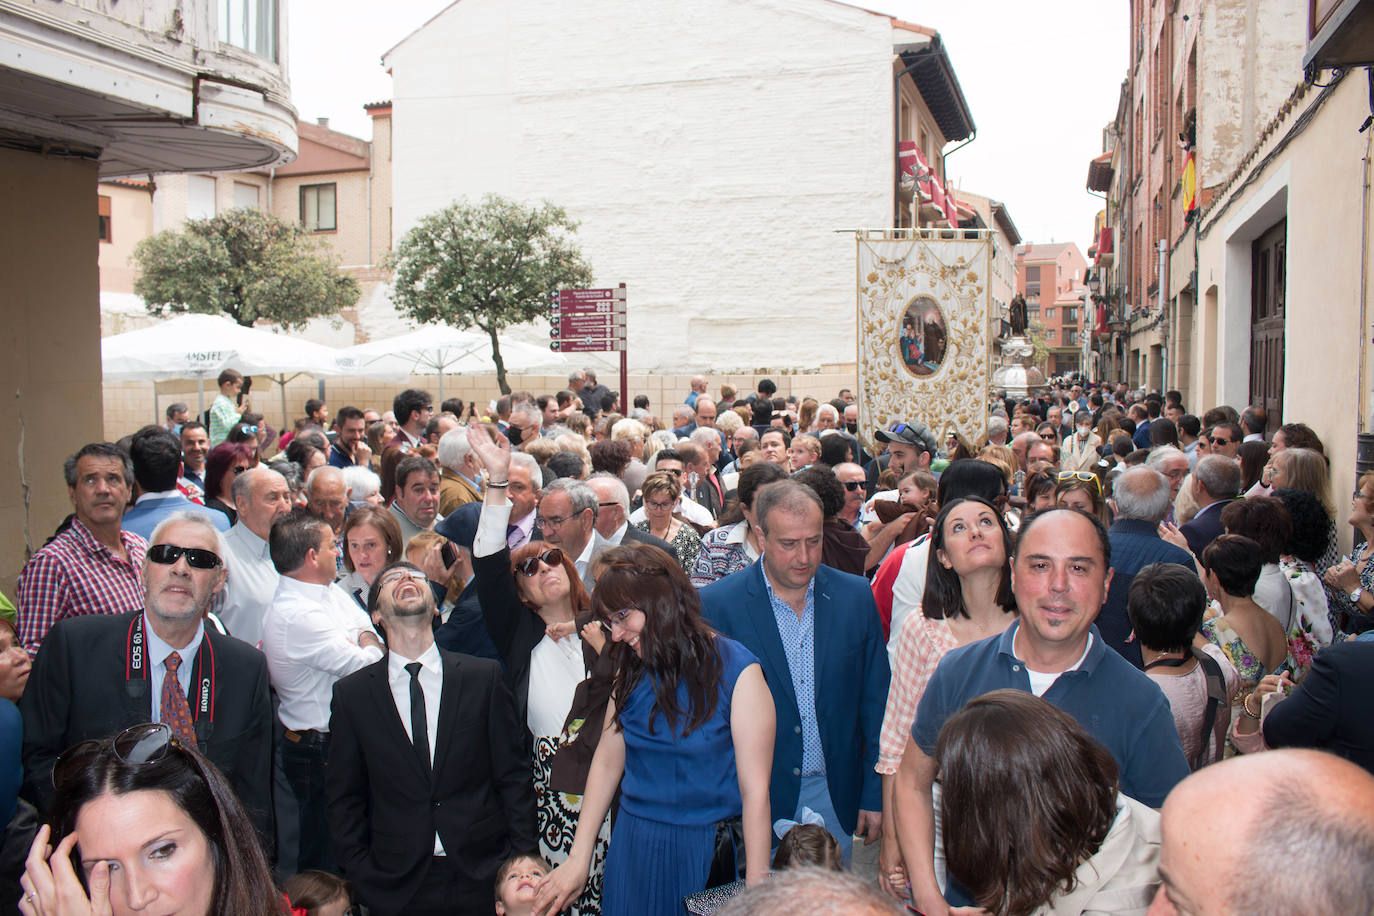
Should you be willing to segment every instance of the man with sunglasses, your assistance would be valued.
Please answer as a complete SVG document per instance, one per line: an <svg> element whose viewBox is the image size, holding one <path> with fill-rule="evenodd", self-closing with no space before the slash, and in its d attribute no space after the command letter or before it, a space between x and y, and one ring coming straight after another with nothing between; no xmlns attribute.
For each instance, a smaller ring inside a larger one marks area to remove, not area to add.
<svg viewBox="0 0 1374 916"><path fill-rule="evenodd" d="M1212 428L1209 440L1209 454L1222 456L1233 461L1238 461L1238 448L1243 438L1243 434L1239 425L1231 422L1223 422L1215 424Z"/></svg>
<svg viewBox="0 0 1374 916"><path fill-rule="evenodd" d="M203 623L205 612L226 581L224 538L207 518L196 513L176 513L163 520L153 533L142 574L143 608L128 613L71 618L54 625L38 654L20 706L24 722L25 795L43 810L52 797L52 767L63 750L80 741L103 737L142 722L166 722L182 743L196 747L224 773L253 819L260 836L271 850L271 770L272 720L265 659L260 651Z"/></svg>
<svg viewBox="0 0 1374 916"><path fill-rule="evenodd" d="M492 912L495 874L506 857L537 847L534 795L522 724L498 662L450 652L436 646L431 624L436 612L434 596L422 571L404 561L387 566L373 583L368 608L386 627L389 655L339 680L332 688L329 757L325 777L330 831L335 838L343 874L356 886L362 901L380 916Z"/></svg>
<svg viewBox="0 0 1374 916"><path fill-rule="evenodd" d="M834 473L845 489L845 504L839 514L840 518L856 530L861 527L859 517L866 498L866 476L860 465L850 462L844 462L834 466Z"/></svg>

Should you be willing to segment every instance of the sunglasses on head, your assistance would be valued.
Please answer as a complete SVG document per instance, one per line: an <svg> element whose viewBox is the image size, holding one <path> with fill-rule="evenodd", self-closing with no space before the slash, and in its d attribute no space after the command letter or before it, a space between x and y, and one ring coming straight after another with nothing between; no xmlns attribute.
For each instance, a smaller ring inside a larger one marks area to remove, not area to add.
<svg viewBox="0 0 1374 916"><path fill-rule="evenodd" d="M158 762L165 758L170 747L174 745L180 747L169 726L164 723L145 723L130 727L109 739L98 739L83 741L69 748L58 757L52 770L52 782L55 789L61 790L63 786L76 778L89 762L89 755L108 745L120 761L129 766L136 767Z"/></svg>
<svg viewBox="0 0 1374 916"><path fill-rule="evenodd" d="M1090 472L1078 471L1064 471L1057 474L1057 480L1061 481L1076 480L1083 482L1092 482L1100 494L1100 481L1097 475Z"/></svg>
<svg viewBox="0 0 1374 916"><path fill-rule="evenodd" d="M173 565L184 555L189 566L201 570L214 569L221 565L221 558L213 551L197 548L189 548L168 544L158 544L147 548L146 557L152 562L164 565Z"/></svg>
<svg viewBox="0 0 1374 916"><path fill-rule="evenodd" d="M526 577L532 577L537 573L540 562L551 568L561 566L563 559L563 552L557 548L552 548L540 554L528 557L518 563L515 568L517 572Z"/></svg>

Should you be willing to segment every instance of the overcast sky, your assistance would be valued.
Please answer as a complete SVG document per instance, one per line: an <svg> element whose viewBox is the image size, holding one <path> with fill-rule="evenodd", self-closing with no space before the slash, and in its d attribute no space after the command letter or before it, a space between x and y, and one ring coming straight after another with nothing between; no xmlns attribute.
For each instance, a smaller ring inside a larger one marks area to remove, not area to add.
<svg viewBox="0 0 1374 916"><path fill-rule="evenodd" d="M1025 242L1075 241L1084 250L1091 244L1092 220L1103 203L1084 189L1089 160L1101 152L1103 126L1114 117L1128 56L1128 4L1109 0L1056 0L1050 5L1017 0L888 0L857 4L939 30L977 126L977 139L948 158L949 183L1004 202ZM380 55L450 4L444 0L290 0L289 58L293 100L303 120L329 117L333 128L370 140L371 127L362 105L391 97L390 79L380 66Z"/></svg>

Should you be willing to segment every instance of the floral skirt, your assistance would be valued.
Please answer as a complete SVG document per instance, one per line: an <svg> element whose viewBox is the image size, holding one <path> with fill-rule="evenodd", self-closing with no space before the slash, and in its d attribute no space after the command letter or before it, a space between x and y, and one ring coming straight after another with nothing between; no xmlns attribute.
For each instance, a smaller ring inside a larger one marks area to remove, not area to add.
<svg viewBox="0 0 1374 916"><path fill-rule="evenodd" d="M580 814L582 796L554 791L548 785L554 756L561 738L550 736L534 738L533 771L540 852L555 867L565 862L572 848ZM600 916L604 867L610 834L609 814L602 823L594 849L592 861L585 890L566 912L576 916Z"/></svg>

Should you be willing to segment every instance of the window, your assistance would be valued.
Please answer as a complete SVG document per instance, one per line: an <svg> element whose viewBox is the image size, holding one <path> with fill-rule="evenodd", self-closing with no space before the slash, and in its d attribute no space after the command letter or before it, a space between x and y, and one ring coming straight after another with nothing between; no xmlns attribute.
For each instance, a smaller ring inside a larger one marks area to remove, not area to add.
<svg viewBox="0 0 1374 916"><path fill-rule="evenodd" d="M1051 328L1047 330L1045 335L1048 342L1053 342L1056 338L1056 333L1055 329Z"/></svg>
<svg viewBox="0 0 1374 916"><path fill-rule="evenodd" d="M1044 311L1044 316L1046 320L1052 320L1055 316L1055 308L1051 307L1047 307Z"/></svg>
<svg viewBox="0 0 1374 916"><path fill-rule="evenodd" d="M212 177L200 175L190 175L187 179L187 210L186 215L188 219L206 219L214 217L217 211L216 202L216 180Z"/></svg>
<svg viewBox="0 0 1374 916"><path fill-rule="evenodd" d="M99 239L102 242L112 242L111 200L110 196L98 195Z"/></svg>
<svg viewBox="0 0 1374 916"><path fill-rule="evenodd" d="M1063 322L1066 324L1076 324L1078 320L1078 307L1065 307L1063 310Z"/></svg>
<svg viewBox="0 0 1374 916"><path fill-rule="evenodd" d="M1076 329L1066 328L1064 332L1065 344L1071 346L1076 346L1078 343L1078 333Z"/></svg>
<svg viewBox="0 0 1374 916"><path fill-rule="evenodd" d="M278 0L219 0L219 39L256 55L275 62L278 58L277 38Z"/></svg>
<svg viewBox="0 0 1374 916"><path fill-rule="evenodd" d="M234 181L234 207L239 208L257 208L260 204L260 191L258 185L249 183Z"/></svg>
<svg viewBox="0 0 1374 916"><path fill-rule="evenodd" d="M337 229L336 220L336 184L303 185L300 190L300 202L301 222L309 231L332 231Z"/></svg>
<svg viewBox="0 0 1374 916"><path fill-rule="evenodd" d="M1038 265L1032 265L1025 268L1026 274L1026 279L1028 283L1033 282L1038 283L1041 278L1041 267Z"/></svg>

